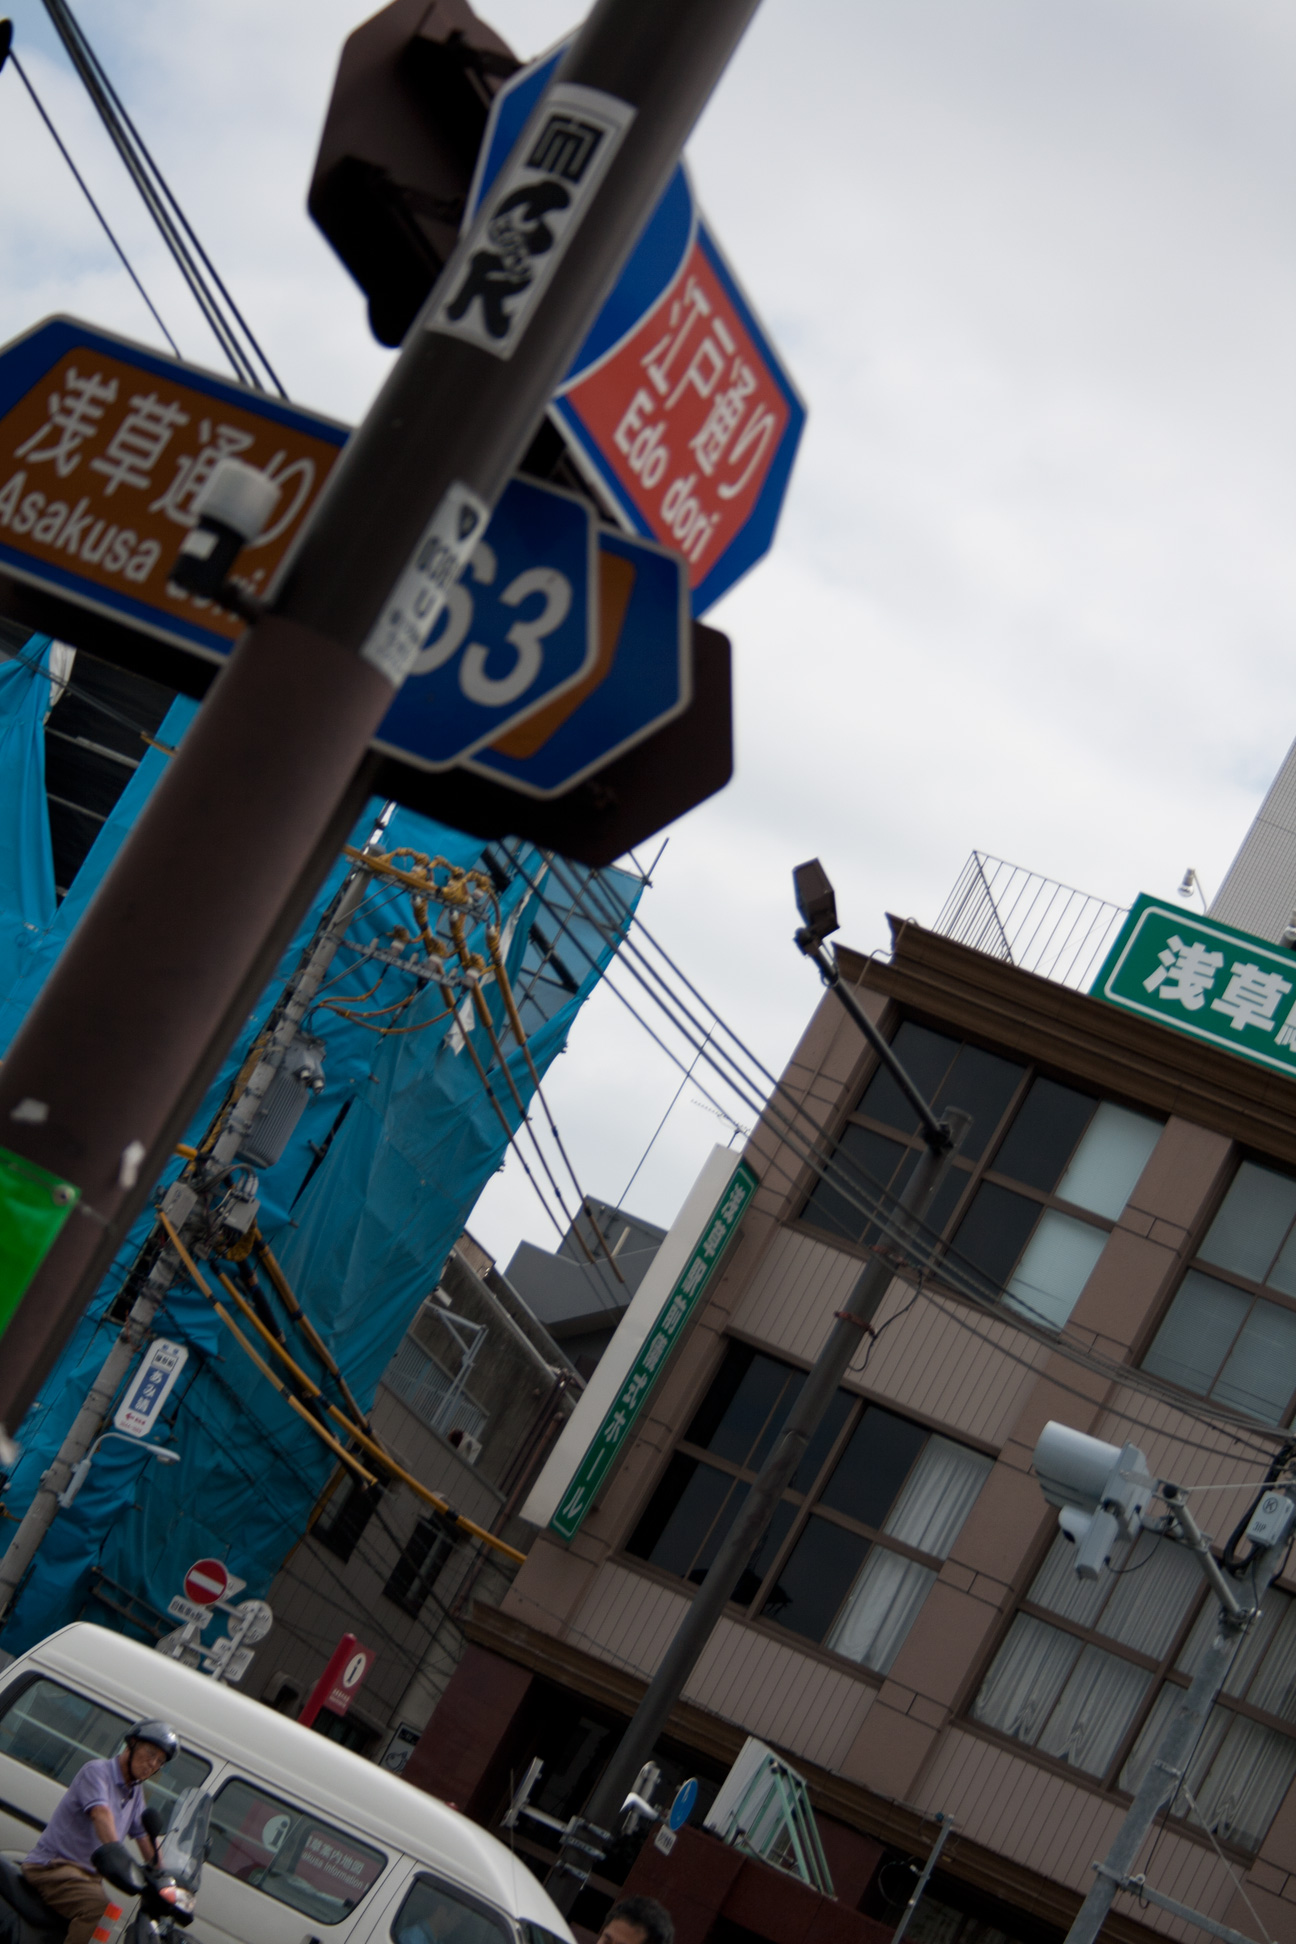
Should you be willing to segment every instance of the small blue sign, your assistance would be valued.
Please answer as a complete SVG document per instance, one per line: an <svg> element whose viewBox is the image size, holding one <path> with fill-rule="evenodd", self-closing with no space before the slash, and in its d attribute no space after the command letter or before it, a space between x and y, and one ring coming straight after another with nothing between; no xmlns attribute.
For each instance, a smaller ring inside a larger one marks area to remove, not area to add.
<svg viewBox="0 0 1296 1944"><path fill-rule="evenodd" d="M699 1784L697 1778L690 1778L681 1785L674 1798L666 1819L668 1828L675 1833L686 1824L696 1804L699 1791Z"/></svg>
<svg viewBox="0 0 1296 1944"><path fill-rule="evenodd" d="M674 550L604 529L599 532L600 658L592 675L576 690L517 726L513 733L480 750L465 766L534 797L550 797L566 791L664 725L688 706L692 693L691 622L685 564Z"/></svg>
<svg viewBox="0 0 1296 1944"><path fill-rule="evenodd" d="M513 479L501 497L487 529L374 738L375 746L425 769L448 768L505 733L522 718L565 694L592 672L598 654L598 619L595 600L596 536L591 508L577 496L527 480Z"/></svg>

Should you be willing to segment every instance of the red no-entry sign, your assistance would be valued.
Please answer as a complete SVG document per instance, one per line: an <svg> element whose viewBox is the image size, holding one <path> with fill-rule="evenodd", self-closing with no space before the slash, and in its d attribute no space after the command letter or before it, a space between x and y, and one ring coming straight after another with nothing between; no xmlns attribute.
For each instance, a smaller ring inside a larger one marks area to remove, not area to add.
<svg viewBox="0 0 1296 1944"><path fill-rule="evenodd" d="M215 1559L201 1559L193 1564L187 1571L184 1582L184 1595L196 1605L204 1606L214 1605L225 1597L230 1585L230 1575L224 1563Z"/></svg>

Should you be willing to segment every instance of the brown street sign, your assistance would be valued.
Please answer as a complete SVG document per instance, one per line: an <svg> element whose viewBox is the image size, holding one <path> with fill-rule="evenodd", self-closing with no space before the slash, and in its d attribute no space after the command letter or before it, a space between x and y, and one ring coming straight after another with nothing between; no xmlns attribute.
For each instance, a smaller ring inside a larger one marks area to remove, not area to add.
<svg viewBox="0 0 1296 1944"><path fill-rule="evenodd" d="M68 318L48 319L0 351L0 571L11 578L213 663L223 662L245 624L212 604L167 586L169 573L186 531L194 525L193 501L221 457L235 457L264 471L281 489L271 526L240 558L238 579L251 595L263 596L289 546L305 521L349 432L345 428Z"/></svg>

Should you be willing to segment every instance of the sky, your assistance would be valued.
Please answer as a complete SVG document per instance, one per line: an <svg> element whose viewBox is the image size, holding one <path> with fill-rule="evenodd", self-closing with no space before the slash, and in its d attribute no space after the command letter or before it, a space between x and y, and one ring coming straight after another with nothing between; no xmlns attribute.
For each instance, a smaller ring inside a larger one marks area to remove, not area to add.
<svg viewBox="0 0 1296 1944"><path fill-rule="evenodd" d="M707 616L735 645L737 776L726 792L673 827L641 909L653 934L768 1068L778 1071L817 999L817 977L792 946L791 867L818 854L836 884L843 939L862 951L886 950L888 911L931 923L973 848L1125 905L1141 890L1171 895L1189 864L1214 892L1296 730L1290 647L1293 611L1293 176L1296 15L1276 0L765 0L691 141L687 156L707 218L808 404L808 426L773 552ZM78 17L214 260L297 401L349 421L362 415L391 358L369 338L363 300L305 214L305 193L340 42L361 16L340 0L78 0ZM668 1225L709 1148L734 1134L608 989L590 1002L545 1090L583 1189L639 1214ZM156 331L10 70L0 74L0 341L61 310L157 345ZM217 368L219 359L34 0L14 0L16 47L187 359ZM504 1264L522 1237L552 1247L557 1236L514 1161L488 1185L470 1226ZM581 18L565 0L486 0L479 10L524 58L542 51Z"/></svg>

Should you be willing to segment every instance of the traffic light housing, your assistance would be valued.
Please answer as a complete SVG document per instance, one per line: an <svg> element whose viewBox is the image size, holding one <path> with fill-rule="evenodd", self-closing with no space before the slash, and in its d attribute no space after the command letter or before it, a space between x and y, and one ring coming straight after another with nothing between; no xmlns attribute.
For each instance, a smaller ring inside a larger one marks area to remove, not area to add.
<svg viewBox="0 0 1296 1944"><path fill-rule="evenodd" d="M1034 1454L1034 1466L1047 1502L1058 1507L1061 1531L1076 1546L1075 1571L1080 1579L1095 1580L1110 1564L1112 1553L1120 1539L1132 1540L1140 1529L1143 1513L1158 1489L1141 1450L1130 1444L1117 1447L1051 1420L1041 1433Z"/></svg>
<svg viewBox="0 0 1296 1944"><path fill-rule="evenodd" d="M351 33L344 44L308 197L310 214L368 298L371 329L382 344L399 345L455 245L491 101L502 82L520 66L507 44L477 17L465 0L395 0Z"/></svg>

